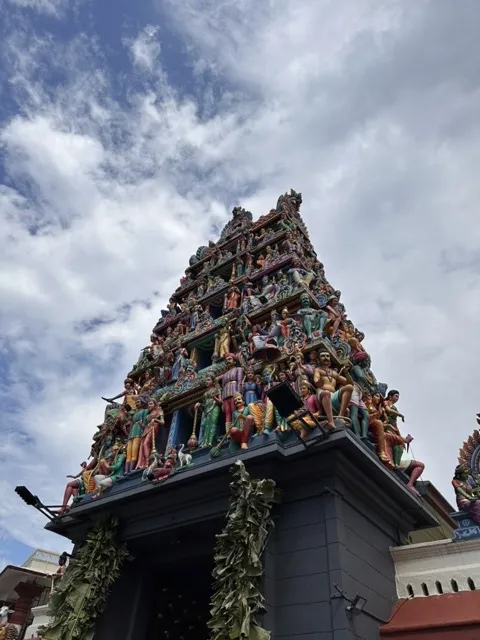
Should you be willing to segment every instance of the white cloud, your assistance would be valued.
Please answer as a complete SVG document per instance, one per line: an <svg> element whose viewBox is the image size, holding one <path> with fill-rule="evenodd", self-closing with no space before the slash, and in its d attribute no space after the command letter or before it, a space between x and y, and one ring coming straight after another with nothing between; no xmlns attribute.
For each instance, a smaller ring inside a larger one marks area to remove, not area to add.
<svg viewBox="0 0 480 640"><path fill-rule="evenodd" d="M161 50L161 46L157 38L157 35L159 30L157 26L147 25L137 36L136 38L130 41L131 52L135 65L148 71L152 72L159 58Z"/></svg>
<svg viewBox="0 0 480 640"><path fill-rule="evenodd" d="M480 152L478 118L480 88L474 61L479 53L474 25L478 4L465 2L461 11L448 2L425 2L406 9L403 2L355 1L268 3L190 0L162 5L195 66L195 92L164 66L156 25L143 27L134 38L123 40L135 66L122 72L122 97L114 92L105 46L84 34L66 44L13 31L4 47L14 81L9 87L19 104L16 116L3 125L0 140L6 159L7 183L0 191L0 299L0 365L8 361L8 376L0 388L0 396L9 413L1 422L8 446L0 453L2 494L8 496L0 510L0 523L10 535L35 546L64 545L43 533L37 521L11 491L16 484L26 484L54 503L62 497L65 474L73 472L88 453L91 436L103 413L101 395L114 393L145 343L168 295L175 288L191 253L208 238L211 224L223 220L242 192L248 192L242 203L258 216L272 208L278 195L291 187L304 192L303 214L332 284L341 289L349 315L366 334L376 376L402 391L401 405L416 455L427 463L426 475L452 500L449 483L458 448L473 428L478 384L475 371L480 352L475 336L480 304L478 300L480 228L476 221L480 190L476 173ZM113 320L85 334L78 327L101 316ZM61 70L66 81L52 88L44 69ZM118 312L124 304L132 305L128 314Z"/></svg>
<svg viewBox="0 0 480 640"><path fill-rule="evenodd" d="M31 9L37 12L49 15L53 17L60 18L70 9L76 5L79 0L8 0L11 4L23 9Z"/></svg>

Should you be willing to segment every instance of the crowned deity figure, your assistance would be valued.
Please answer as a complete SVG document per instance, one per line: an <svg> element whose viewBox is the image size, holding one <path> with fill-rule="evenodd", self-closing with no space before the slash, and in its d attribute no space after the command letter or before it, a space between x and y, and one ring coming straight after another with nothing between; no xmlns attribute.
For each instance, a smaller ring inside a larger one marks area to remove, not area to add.
<svg viewBox="0 0 480 640"><path fill-rule="evenodd" d="M95 499L101 496L107 489L111 488L118 478L123 477L125 470L125 462L126 458L125 451L125 446L121 443L117 443L113 446L114 454L112 462L98 469L98 473L94 476L94 480L97 491L91 498Z"/></svg>
<svg viewBox="0 0 480 640"><path fill-rule="evenodd" d="M113 407L118 407L118 405L115 401L118 399L123 398L123 405L130 411L135 409L138 392L134 382L131 378L126 378L124 382L124 391L112 398L108 398L102 397L102 399L109 403L113 405Z"/></svg>
<svg viewBox="0 0 480 640"><path fill-rule="evenodd" d="M85 462L85 461L81 463L81 471L75 475L67 475L66 477L71 479L66 486L63 499L62 505L58 514L64 514L70 509L68 504L71 497L76 498L79 496L92 492L95 488L95 484L92 476L94 471L97 466L97 459L95 455L89 463Z"/></svg>
<svg viewBox="0 0 480 640"><path fill-rule="evenodd" d="M357 383L353 383L353 390L349 406L349 416L351 420L354 433L363 440L368 440L369 417L369 413L363 398L363 394L362 390Z"/></svg>
<svg viewBox="0 0 480 640"><path fill-rule="evenodd" d="M312 308L311 300L309 294L305 293L301 297L301 307L297 313L302 321L302 326L308 341L312 340L314 332L320 328L320 318L322 314L326 317L326 313Z"/></svg>
<svg viewBox="0 0 480 640"><path fill-rule="evenodd" d="M235 286L231 286L227 292L224 297L224 305L223 307L225 312L230 311L237 309L240 305L241 295L239 288Z"/></svg>
<svg viewBox="0 0 480 640"><path fill-rule="evenodd" d="M201 402L197 402L194 407L196 412L202 409L202 416L200 426L199 443L200 447L212 447L216 439L218 424L222 402L221 390L219 385L213 372L208 372L205 377L206 389L203 395Z"/></svg>
<svg viewBox="0 0 480 640"><path fill-rule="evenodd" d="M349 384L346 378L332 368L331 361L331 357L328 351L321 351L318 356L318 365L315 369L314 374L314 383L317 389L317 393L320 404L327 418L327 428L335 429L334 416L334 412L345 425L345 419L350 400L353 392L353 385Z"/></svg>
<svg viewBox="0 0 480 640"><path fill-rule="evenodd" d="M220 358L224 358L230 353L231 332L230 324L227 322L225 322L218 332L216 336L215 343L215 354Z"/></svg>
<svg viewBox="0 0 480 640"><path fill-rule="evenodd" d="M290 357L290 363L289 370L291 379L294 380L294 388L297 394L301 395L301 384L305 381L309 383L313 382L314 372L314 367L310 364L305 364L302 351L298 351Z"/></svg>
<svg viewBox="0 0 480 640"><path fill-rule="evenodd" d="M455 492L457 506L460 511L465 511L476 524L480 526L480 488L476 482L474 487L469 481L471 475L467 466L463 464L456 466L454 477L452 480L452 485Z"/></svg>
<svg viewBox="0 0 480 640"><path fill-rule="evenodd" d="M228 434L232 441L242 449L247 449L249 441L255 426L255 421L253 416L250 411L249 407L246 406L241 393L235 393L233 397L234 410L232 416L231 426L228 430Z"/></svg>
<svg viewBox="0 0 480 640"><path fill-rule="evenodd" d="M228 353L225 358L225 363L228 370L220 376L219 380L222 386L222 409L225 415L226 427L228 432L232 422L232 415L235 409L233 398L236 393L242 394L243 390L243 380L244 372L242 367L236 365L234 354Z"/></svg>
<svg viewBox="0 0 480 640"><path fill-rule="evenodd" d="M296 420L291 423L292 428L299 430L301 439L305 439L317 425L316 420L320 414L320 406L315 393L315 389L305 378L300 383L300 394L305 406L311 415L307 414L301 419Z"/></svg>
<svg viewBox="0 0 480 640"><path fill-rule="evenodd" d="M136 468L143 469L149 465L152 452L156 449L155 443L160 427L165 426L165 419L163 410L159 401L155 398L150 398L147 407L148 411L147 420L147 424L143 431L140 446L139 455Z"/></svg>
<svg viewBox="0 0 480 640"><path fill-rule="evenodd" d="M243 393L244 401L247 406L252 403L257 403L260 401L262 394L262 387L258 383L253 367L249 366L247 369L243 384Z"/></svg>
<svg viewBox="0 0 480 640"><path fill-rule="evenodd" d="M135 470L140 452L140 445L144 430L148 423L148 415L147 400L142 397L138 397L136 403L136 410L133 416L131 428L128 434L126 456L125 473L129 473Z"/></svg>

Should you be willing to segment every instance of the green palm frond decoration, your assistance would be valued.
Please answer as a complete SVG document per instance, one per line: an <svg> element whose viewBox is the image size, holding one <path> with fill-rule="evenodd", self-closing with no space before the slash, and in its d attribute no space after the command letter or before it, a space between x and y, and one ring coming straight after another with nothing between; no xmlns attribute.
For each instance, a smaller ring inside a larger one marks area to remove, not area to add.
<svg viewBox="0 0 480 640"><path fill-rule="evenodd" d="M213 576L214 580L210 611L211 617L208 624L211 631L211 640L269 640L270 632L259 626L256 619L258 615L265 612L264 598L260 590L263 572L262 555L274 526L273 520L270 515L272 506L278 499L274 481L269 479L252 479L241 461L236 461L232 468L231 499L224 529L217 537L215 551Z"/></svg>
<svg viewBox="0 0 480 640"><path fill-rule="evenodd" d="M40 630L42 640L92 640L96 622L103 612L109 591L120 574L120 569L128 553L126 545L118 542L116 534L117 530L117 520L109 519L96 525L88 534L86 539L70 563L62 579L54 590L50 601L48 614L52 619L50 623Z"/></svg>

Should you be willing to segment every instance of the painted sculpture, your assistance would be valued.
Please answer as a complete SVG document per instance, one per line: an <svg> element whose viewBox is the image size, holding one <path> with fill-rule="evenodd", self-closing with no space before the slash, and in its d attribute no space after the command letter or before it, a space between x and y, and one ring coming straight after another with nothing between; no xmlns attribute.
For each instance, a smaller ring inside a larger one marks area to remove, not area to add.
<svg viewBox="0 0 480 640"><path fill-rule="evenodd" d="M480 486L477 480L473 478L472 474L466 465L461 464L456 467L452 484L456 498L457 506L460 511L465 511L476 524L480 526Z"/></svg>
<svg viewBox="0 0 480 640"><path fill-rule="evenodd" d="M458 508L461 512L465 512L472 521L480 527L480 430L476 428L463 444L459 452L458 460L458 464L455 470L452 484L455 494ZM480 426L480 414L477 414L477 422ZM480 536L480 528L477 533L475 537ZM467 535L461 537L471 537Z"/></svg>
<svg viewBox="0 0 480 640"><path fill-rule="evenodd" d="M415 484L424 466L409 455L410 435L403 437L396 422L405 418L397 409L399 393L378 383L371 369L371 359L364 346L364 334L349 320L339 292L328 282L323 264L318 260L299 211L303 196L293 190L280 196L275 208L254 222L251 212L236 206L218 241L198 248L153 329L149 341L124 381L124 390L116 396L103 398L107 403L103 422L94 434L91 456L66 486L61 514L67 512L71 499L75 503L115 491L115 487L136 478L159 481L168 479L174 472L187 470L202 455L213 461L222 455L241 455L243 450L270 437L309 439L320 423L328 430L349 429L369 451L374 451L386 469L405 473L407 486L415 493ZM310 410L306 425L282 417L266 393L279 382L289 383ZM185 455L192 457L189 464L181 465Z"/></svg>
<svg viewBox="0 0 480 640"><path fill-rule="evenodd" d="M220 409L222 404L221 391L213 372L208 372L205 377L206 390L203 395L202 402L197 402L195 406L195 411L202 410L202 414L200 430L199 443L200 447L207 447L211 448L216 440L219 417L220 417Z"/></svg>

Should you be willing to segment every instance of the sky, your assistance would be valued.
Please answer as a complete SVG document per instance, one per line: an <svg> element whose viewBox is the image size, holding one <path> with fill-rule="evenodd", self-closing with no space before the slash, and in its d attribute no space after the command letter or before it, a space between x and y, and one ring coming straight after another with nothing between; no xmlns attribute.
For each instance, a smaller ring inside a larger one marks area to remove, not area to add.
<svg viewBox="0 0 480 640"><path fill-rule="evenodd" d="M413 435L413 454L426 463L425 475L453 502L450 482L460 446L473 430L478 406L480 229L478 222L480 146L480 3L476 0L387 0L152 0L136 3L125 0L0 0L0 393L3 409L0 420L0 564L24 561L34 546L63 552L67 542L43 530L44 519L15 495L14 486L24 484L51 505L61 502L67 474L77 473L105 408L100 396L117 395L167 300L197 247L216 237L213 230L226 222L234 205L241 204L259 217L275 205L278 195L292 188L303 193L302 214L331 284L340 290L350 318L365 334L376 378L401 391L399 408L406 416L404 431Z"/></svg>

